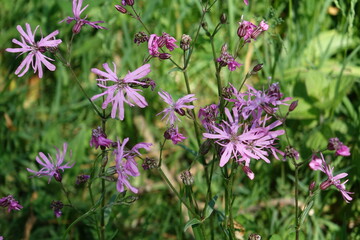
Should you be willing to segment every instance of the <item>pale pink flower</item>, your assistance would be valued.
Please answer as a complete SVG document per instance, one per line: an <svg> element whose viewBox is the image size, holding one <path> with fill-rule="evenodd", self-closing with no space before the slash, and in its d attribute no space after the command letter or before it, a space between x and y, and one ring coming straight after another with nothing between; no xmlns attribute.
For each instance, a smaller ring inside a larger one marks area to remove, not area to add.
<svg viewBox="0 0 360 240"><path fill-rule="evenodd" d="M172 140L173 144L178 144L178 143L183 141L187 137L183 137L185 136L179 132L177 127L171 126L170 128L165 131L164 135L165 139Z"/></svg>
<svg viewBox="0 0 360 240"><path fill-rule="evenodd" d="M233 71L237 69L235 68L238 68L244 64L242 64L238 63L235 59L231 54L227 52L227 44L222 45L221 53L220 57L215 61L219 62L220 66L224 67L227 66L230 71Z"/></svg>
<svg viewBox="0 0 360 240"><path fill-rule="evenodd" d="M263 19L258 26L248 21L241 19L240 23L239 21L239 26L237 31L237 35L241 38L243 38L246 42L250 42L252 40L250 39L256 40L257 37L263 32L268 30L269 26Z"/></svg>
<svg viewBox="0 0 360 240"><path fill-rule="evenodd" d="M56 67L51 63L47 60L54 61L54 60L42 54L50 48L55 48L63 41L59 39L55 39L55 36L60 32L57 30L45 37L42 37L39 42L35 42L35 34L39 26L38 25L32 33L31 26L26 22L26 33L20 25L17 26L17 30L18 30L21 36L21 42L16 39L13 39L12 42L20 46L20 48L8 48L4 49L8 52L19 53L21 55L28 52L29 53L21 63L14 73L19 76L17 77L21 77L29 70L30 64L34 70L34 73L38 72L39 79L43 77L43 73L42 64L51 71L55 71Z"/></svg>
<svg viewBox="0 0 360 240"><path fill-rule="evenodd" d="M164 46L171 51L178 47L175 43L177 40L168 34L164 32L162 36L158 36L155 34L151 34L148 42L148 46L149 54L155 57L159 57L160 55L159 48L161 48ZM171 56L170 54L167 55Z"/></svg>
<svg viewBox="0 0 360 240"><path fill-rule="evenodd" d="M134 187L130 184L129 179L131 177L135 177L140 175L136 165L132 162L129 164L127 159L125 159L125 153L124 148L126 144L129 140L129 138L125 138L121 145L120 141L118 141L117 144L118 145L116 151L114 151L115 156L116 168L116 169L118 176L117 185L116 183L117 191L121 193L125 191L125 186L134 193L138 193L138 189Z"/></svg>
<svg viewBox="0 0 360 240"><path fill-rule="evenodd" d="M172 97L169 93L165 91L162 91L157 93L161 96L160 97L170 106L159 113L156 115L164 114L163 118L161 119L167 118L166 122L172 125L177 121L181 121L176 114L176 113L182 116L186 115L185 114L185 110L183 109L192 109L195 107L192 105L186 105L186 104L196 100L195 95L196 94L189 94L179 99L175 102Z"/></svg>
<svg viewBox="0 0 360 240"><path fill-rule="evenodd" d="M0 199L0 206L4 208L8 208L8 212L11 212L11 210L20 210L24 207L23 206L19 204L17 200L11 195L6 196L8 197L4 197Z"/></svg>
<svg viewBox="0 0 360 240"><path fill-rule="evenodd" d="M105 100L102 105L103 110L104 108L105 110L110 102L112 105L111 117L115 118L117 110L120 121L124 119L124 103L126 103L132 107L136 105L141 108L145 108L148 104L143 96L137 92L142 92L142 90L133 88L130 86L134 84L139 85L145 85L146 83L137 80L144 77L150 72L150 64L146 64L140 67L134 71L129 73L123 78L117 77L116 72L116 66L113 62L114 70L110 69L106 62L103 66L106 72L100 70L92 67L91 71L99 76L98 81L98 86L105 89L103 93L93 96L90 100L94 100L102 96L107 95ZM107 85L112 82L114 85Z"/></svg>
<svg viewBox="0 0 360 240"><path fill-rule="evenodd" d="M95 147L97 149L99 146L108 147L112 144L112 140L108 139L107 140L107 135L103 132L102 128L100 126L96 129L93 129L92 132L92 137L90 141L90 145L91 147Z"/></svg>
<svg viewBox="0 0 360 240"><path fill-rule="evenodd" d="M73 15L75 16L71 17L68 16L68 17L61 21L59 22L64 22L65 20L68 24L74 21L76 22L73 28L73 32L76 34L79 33L83 25L88 25L96 29L105 29L107 28L97 25L99 23L105 23L102 21L96 21L92 22L85 20L87 17L86 15L85 18L82 19L80 16L83 11L89 6L87 5L81 9L83 2L83 0L73 0L72 7Z"/></svg>
<svg viewBox="0 0 360 240"><path fill-rule="evenodd" d="M28 171L35 174L33 175L39 177L44 176L48 176L49 178L48 182L49 184L53 176L58 182L61 182L62 178L62 174L61 174L60 170L64 171L64 169L73 167L75 163L74 162L71 166L69 162L63 165L62 166L67 150L67 143L63 143L63 152L62 152L57 148L56 147L57 152L55 161L49 153L47 157L44 153L40 152L38 157L37 155L36 160L41 166L44 166L39 171L35 171L31 169L27 168L27 172Z"/></svg>
<svg viewBox="0 0 360 240"><path fill-rule="evenodd" d="M340 179L344 178L349 175L346 173L341 173L335 176L334 177L333 172L334 168L329 166L324 159L323 155L324 154L320 153L321 158L314 154L311 161L310 160L309 167L315 171L318 170L323 172L327 175L328 179L321 183L320 187L323 191L332 185L333 185L340 191L344 200L348 203L353 199L350 195L351 194L355 194L352 192L346 191L345 184L346 184L348 180L345 180L342 184L340 180Z"/></svg>

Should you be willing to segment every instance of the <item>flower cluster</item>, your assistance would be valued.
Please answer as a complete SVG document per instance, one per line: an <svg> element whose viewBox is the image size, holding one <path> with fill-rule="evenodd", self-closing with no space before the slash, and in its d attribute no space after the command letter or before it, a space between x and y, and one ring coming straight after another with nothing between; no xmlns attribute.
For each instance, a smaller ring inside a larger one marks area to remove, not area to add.
<svg viewBox="0 0 360 240"><path fill-rule="evenodd" d="M218 61L220 65L222 67L228 66L228 68L230 71L234 71L235 70L241 66L243 65L239 63L238 63L233 56L229 53L228 54L227 48L227 44L222 45L221 53L220 57L217 59L217 63Z"/></svg>
<svg viewBox="0 0 360 240"><path fill-rule="evenodd" d="M239 26L237 31L237 35L245 40L245 42L249 42L252 40L250 39L256 40L259 35L263 32L268 30L269 26L263 19L258 26L250 22L245 20L241 20L239 23Z"/></svg>
<svg viewBox="0 0 360 240"><path fill-rule="evenodd" d="M196 100L195 95L196 94L189 94L181 98L176 101L174 101L172 97L169 93L165 91L162 91L157 93L160 95L160 96L169 106L159 113L156 115L165 114L162 118L163 121L166 117L167 118L166 122L170 125L170 128L165 132L164 137L167 139L171 139L174 144L178 144L177 143L182 141L182 140L186 139L182 134L178 132L178 127L176 123L177 121L181 121L178 115L183 116L186 114L185 109L192 109L195 107L192 105L186 105Z"/></svg>
<svg viewBox="0 0 360 240"><path fill-rule="evenodd" d="M158 57L161 59L166 59L170 58L171 55L167 53L160 53L159 49L165 46L168 50L172 51L176 48L178 48L178 46L174 43L178 41L177 40L168 34L164 32L162 36L158 36L155 34L151 34L148 41L148 46L149 54L153 56L154 57Z"/></svg>
<svg viewBox="0 0 360 240"><path fill-rule="evenodd" d="M0 199L0 206L4 208L7 208L8 212L11 212L11 210L19 210L23 208L24 207L20 205L17 200L16 201L12 195L8 195L7 197L4 197Z"/></svg>
<svg viewBox="0 0 360 240"><path fill-rule="evenodd" d="M326 162L322 153L320 153L320 158L319 156L315 154L312 156L312 160L310 161L309 166L312 170L316 171L320 171L326 174L327 178L326 180L321 183L320 187L321 191L326 189L332 185L336 187L341 193L344 200L348 203L352 200L352 196L351 198L350 194L355 194L352 192L350 192L346 190L345 185L346 184L348 180L344 180L346 181L342 182L339 180L344 178L349 174L345 173L341 173L337 175L334 176L334 168L329 166Z"/></svg>
<svg viewBox="0 0 360 240"><path fill-rule="evenodd" d="M49 177L48 183L50 183L51 179L54 177L56 181L61 182L62 180L62 174L60 170L64 171L64 169L73 167L75 163L71 164L71 166L69 162L63 165L62 165L64 161L67 150L67 143L63 143L63 152L62 152L57 148L56 147L57 152L55 162L49 153L47 157L44 153L40 152L38 157L37 155L36 160L41 166L44 166L39 171L35 171L31 169L27 168L27 172L28 171L34 174L34 176L40 177L45 176Z"/></svg>
<svg viewBox="0 0 360 240"><path fill-rule="evenodd" d="M350 156L350 151L349 147L348 147L341 142L338 138L330 138L328 142L328 147L327 145L328 150L335 150L335 155L340 156Z"/></svg>

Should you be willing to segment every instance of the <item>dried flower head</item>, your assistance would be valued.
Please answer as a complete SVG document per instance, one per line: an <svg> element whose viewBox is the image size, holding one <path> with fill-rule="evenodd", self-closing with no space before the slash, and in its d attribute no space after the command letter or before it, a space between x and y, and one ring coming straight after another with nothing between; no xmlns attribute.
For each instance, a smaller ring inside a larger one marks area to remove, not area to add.
<svg viewBox="0 0 360 240"><path fill-rule="evenodd" d="M55 217L58 218L62 215L62 211L61 210L64 206L64 205L61 201L57 201L53 200L50 206L51 208L54 212Z"/></svg>

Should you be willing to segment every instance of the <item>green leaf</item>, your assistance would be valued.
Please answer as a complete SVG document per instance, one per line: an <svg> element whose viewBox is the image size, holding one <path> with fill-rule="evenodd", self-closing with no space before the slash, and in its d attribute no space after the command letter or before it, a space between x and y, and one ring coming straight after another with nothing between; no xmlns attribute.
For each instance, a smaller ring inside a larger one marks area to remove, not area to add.
<svg viewBox="0 0 360 240"><path fill-rule="evenodd" d="M216 194L210 201L208 205L206 206L205 213L205 219L207 219L212 213L214 209L215 203L218 198L218 197Z"/></svg>
<svg viewBox="0 0 360 240"><path fill-rule="evenodd" d="M277 234L275 234L271 236L270 239L271 240L282 240L281 236Z"/></svg>
<svg viewBox="0 0 360 240"><path fill-rule="evenodd" d="M194 219L189 220L186 224L184 228L184 233L188 228L201 223L202 222L198 219L196 218L192 218Z"/></svg>
<svg viewBox="0 0 360 240"><path fill-rule="evenodd" d="M173 67L175 68L170 69L168 73L168 74L173 72L180 71L180 72L183 70L177 67Z"/></svg>
<svg viewBox="0 0 360 240"><path fill-rule="evenodd" d="M314 201L313 200L309 202L309 203L301 214L300 219L300 226L302 225L308 215L309 212L314 204Z"/></svg>

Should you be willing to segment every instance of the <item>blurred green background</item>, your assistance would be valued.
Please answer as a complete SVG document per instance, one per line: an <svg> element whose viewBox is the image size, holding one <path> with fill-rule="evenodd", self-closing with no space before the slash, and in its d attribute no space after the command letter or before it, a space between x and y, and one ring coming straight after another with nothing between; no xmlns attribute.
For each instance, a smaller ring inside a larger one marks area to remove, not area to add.
<svg viewBox="0 0 360 240"><path fill-rule="evenodd" d="M329 153L336 170L349 172L347 188L355 193L353 202L346 204L339 192L333 189L324 191L316 198L315 204L302 230L305 239L360 239L360 202L358 198L360 190L360 151L359 146L360 124L360 105L359 4L357 0L285 0L250 0L249 7L239 0L219 1L205 18L210 31L214 29L222 12L227 15L228 23L222 27L215 41L219 54L223 43L228 43L230 51L236 47L238 22L242 17L257 23L266 18L270 25L269 30L256 41L241 50L239 60L244 66L234 72L222 71L223 84L230 82L238 86L247 72L257 63L264 63L264 69L248 81L259 89L270 81L279 82L285 95L299 100L299 106L290 116L287 124L292 143L305 160L313 151L325 148L329 137L337 137L351 148L351 157L335 157ZM30 23L33 28L39 24L44 36L57 29L61 32L57 37L63 40L59 50L65 53L73 24L58 23L71 13L71 1L59 0L1 1L0 21L0 198L12 193L25 208L9 214L4 210L0 210L0 234L8 239L60 239L66 227L80 215L71 208L63 208L64 215L56 220L49 206L52 200L66 201L57 182L47 183L47 179L30 179L26 167L35 168L35 158L39 152L55 154L54 146L60 147L64 141L69 143L75 167L65 172L63 183L70 189L74 203L84 212L91 207L87 189L74 184L78 174L87 174L98 153L89 147L91 130L101 123L75 84L69 71L58 60L56 72L45 71L44 79L39 79L30 72L20 79L13 73L23 58L4 51L9 47L15 47L11 40L20 36L15 26ZM140 66L147 55L146 43L139 46L133 43L134 34L145 29L135 20L114 10L115 1L84 1L90 5L82 16L87 15L90 21L102 20L107 30L100 30L84 27L73 41L72 64L89 96L99 93L91 68L115 61L120 76ZM291 239L294 209L293 204L294 173L290 163L273 160L271 166L259 161L254 166L255 178L252 182L241 173L236 180L234 209L235 219L244 229L245 238L255 231L267 239L276 233L283 239ZM141 171L142 175L133 181L140 189L137 200L131 204L115 206L107 211L107 236L116 239L193 239L191 232L182 232L187 216L181 209L180 204L156 172ZM158 157L158 147L166 127L155 114L161 111L164 106L157 93L160 89L167 91L177 98L187 94L182 73L174 70L171 61L153 60L149 77L156 81L157 87L153 93L149 88L143 92L150 106L144 109L126 107L125 121L108 120L107 133L111 139L130 137L132 144L142 141L152 142L155 146L148 156ZM165 31L179 40L184 33L194 37L201 15L201 2L196 0L159 0L145 1L137 0L134 5L148 28L158 35ZM188 70L191 89L198 99L195 104L198 108L217 101L217 90L210 42L202 29ZM180 183L179 174L186 169L195 157L187 149L167 143L164 152L164 162L173 181ZM69 239L97 239L91 217L74 226ZM324 177L305 168L300 171L300 201L304 201L309 183L313 180L321 182ZM195 177L194 191L201 201L206 193L206 186L201 165L195 164L191 170ZM191 150L198 151L190 120L184 119L180 126L189 138L184 144ZM216 208L222 211L223 191L220 171L217 167L214 177L213 192L219 195ZM108 183L108 200L117 194L114 183ZM180 63L182 50L177 49L173 52L174 60ZM281 141L281 149L285 148L287 142Z"/></svg>

